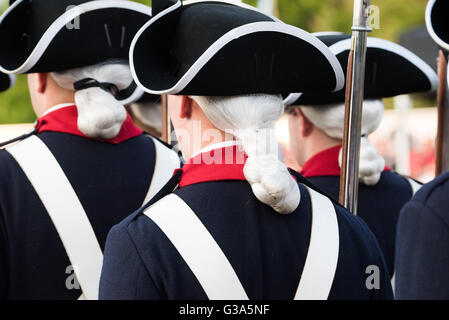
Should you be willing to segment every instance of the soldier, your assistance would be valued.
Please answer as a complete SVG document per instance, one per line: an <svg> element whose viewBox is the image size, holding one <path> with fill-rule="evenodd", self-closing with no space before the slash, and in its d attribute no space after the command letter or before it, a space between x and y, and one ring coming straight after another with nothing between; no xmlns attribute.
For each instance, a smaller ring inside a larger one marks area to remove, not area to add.
<svg viewBox="0 0 449 320"><path fill-rule="evenodd" d="M10 75L6 74L0 72L0 92L6 91L7 90L13 86L14 86L16 80L14 75Z"/></svg>
<svg viewBox="0 0 449 320"><path fill-rule="evenodd" d="M449 264L449 203L448 199L449 189L449 174L447 171L431 182L423 186L413 199L405 205L400 214L397 233L396 260L396 298L401 299L440 299L449 300L449 276L447 272ZM449 1L431 0L428 4L426 14L427 27L432 37L445 52L445 58L448 54L449 46L447 12L449 12ZM447 79L443 85L447 93L449 88ZM445 136L443 140L447 146L449 136Z"/></svg>
<svg viewBox="0 0 449 320"><path fill-rule="evenodd" d="M376 236L385 257L391 276L394 274L394 248L397 218L402 207L421 185L409 178L401 176L385 166L385 161L368 139L369 135L377 129L381 121L384 110L382 98L416 92L423 92L434 90L438 84L438 78L430 66L408 50L394 43L376 38L368 38L365 77L365 100L363 105L362 126L362 136L360 156L360 182L357 212L365 221ZM286 99L290 135L290 147L295 158L302 167L301 174L336 201L339 197L342 142L344 130L345 100L345 90L331 93L314 93L292 94ZM325 42L336 55L345 71L350 47L350 36L344 34L322 33L318 37Z"/></svg>
<svg viewBox="0 0 449 320"><path fill-rule="evenodd" d="M143 134L132 122L123 105L129 103L144 92L136 90L128 63L128 54L132 37L151 16L151 8L131 1L93 1L54 0L50 1L15 1L0 19L0 35L3 45L0 55L0 69L10 73L28 73L28 84L33 107L38 119L34 131L0 152L0 299L78 299L83 292L82 298L93 299L98 298L98 288L103 256L102 252L109 229L156 194L179 166L178 156L156 139Z"/></svg>
<svg viewBox="0 0 449 320"><path fill-rule="evenodd" d="M449 203L448 199L449 185L449 173L445 173L423 186L410 202L405 205L401 211L398 223L396 255L396 280L395 284L396 298L401 300L422 299L440 299L445 300L449 299L449 277L447 273L449 262L448 246L449 240Z"/></svg>
<svg viewBox="0 0 449 320"><path fill-rule="evenodd" d="M285 91L340 90L344 82L341 66L325 45L309 33L281 22L246 5L219 1L190 2L153 0L154 17L139 32L133 41L130 54L136 81L151 94L168 94L169 111L184 157L190 160L178 171L156 199L112 229L108 237L100 287L100 299L387 299L392 297L390 281L381 252L373 235L362 221L316 191L297 173L288 170L275 156L266 152L272 144L267 142L268 132L284 110L281 93Z"/></svg>

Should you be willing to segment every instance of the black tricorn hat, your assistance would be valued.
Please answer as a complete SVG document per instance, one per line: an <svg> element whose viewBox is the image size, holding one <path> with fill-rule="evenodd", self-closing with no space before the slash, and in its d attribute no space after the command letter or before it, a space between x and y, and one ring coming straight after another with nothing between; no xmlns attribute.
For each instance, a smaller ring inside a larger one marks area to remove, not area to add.
<svg viewBox="0 0 449 320"><path fill-rule="evenodd" d="M0 38L3 46L0 52L0 71L12 74L42 72L54 72L92 65L109 60L128 60L129 47L135 34L151 17L151 7L131 1L118 0L16 0L10 2L10 6L0 18Z"/></svg>
<svg viewBox="0 0 449 320"><path fill-rule="evenodd" d="M434 70L424 61L406 48L392 42L378 38L368 37L367 42L367 50L365 72L365 78L364 99L380 99L405 94L431 91L436 89L439 83L438 78ZM320 105L342 103L345 101L345 89L336 92L326 93L292 93L283 101L287 105ZM346 74L347 70L349 53L351 48L351 36L346 34L330 32L328 33L319 33L318 36L330 49L337 56Z"/></svg>
<svg viewBox="0 0 449 320"><path fill-rule="evenodd" d="M12 87L15 83L16 78L15 77L14 75L10 75L6 74L0 72L0 92L6 91L7 90Z"/></svg>
<svg viewBox="0 0 449 320"><path fill-rule="evenodd" d="M157 95L153 95L146 92L134 103L155 103L161 101L161 96Z"/></svg>
<svg viewBox="0 0 449 320"><path fill-rule="evenodd" d="M447 52L449 52L449 23L448 19L449 11L449 0L430 0L427 5L426 12L426 24L428 31L430 35L437 44Z"/></svg>
<svg viewBox="0 0 449 320"><path fill-rule="evenodd" d="M326 46L314 36L302 30L284 23L274 17L267 15L248 5L226 1L193 1L153 0L153 17L137 34L132 43L130 51L130 65L136 82L147 92L158 95L165 94L199 95L208 96L227 96L256 93L277 94L299 91L325 91L340 90L344 84L343 72L338 61Z"/></svg>

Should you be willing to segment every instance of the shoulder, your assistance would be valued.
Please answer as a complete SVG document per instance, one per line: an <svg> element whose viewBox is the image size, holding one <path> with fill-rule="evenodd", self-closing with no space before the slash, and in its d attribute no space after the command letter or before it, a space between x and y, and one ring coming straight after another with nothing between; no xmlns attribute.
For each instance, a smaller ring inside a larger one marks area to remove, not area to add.
<svg viewBox="0 0 449 320"><path fill-rule="evenodd" d="M439 219L445 222L449 227L449 173L442 174L429 183L424 185L416 194L412 200L405 205L401 212L400 219L400 224L407 223L412 223L419 224L430 219Z"/></svg>
<svg viewBox="0 0 449 320"><path fill-rule="evenodd" d="M110 232L111 237L113 236L128 237L138 241L140 237L149 239L155 235L153 234L161 235L155 224L150 217L163 213L170 214L166 210L170 210L173 198L170 194L157 201L147 208L144 207L137 210L112 228Z"/></svg>
<svg viewBox="0 0 449 320"><path fill-rule="evenodd" d="M143 214L144 210L143 208L140 208L127 217L118 224L112 227L109 233L111 234L113 233L124 234L128 232L130 225L136 223Z"/></svg>
<svg viewBox="0 0 449 320"><path fill-rule="evenodd" d="M421 183L392 171L384 171L381 176L381 178L377 186L386 190L390 191L394 190L396 193L400 192L404 192L412 194L412 190L411 181L415 181L416 183L421 184Z"/></svg>
<svg viewBox="0 0 449 320"><path fill-rule="evenodd" d="M129 255L133 252L140 252L136 244L139 242L139 238L142 238L152 236L145 229L142 235L138 232L135 232L136 228L141 229L140 225L146 220L150 220L145 216L143 215L141 209L135 212L110 229L107 236L105 248L105 256L109 255L108 256L120 254L120 252L125 255Z"/></svg>
<svg viewBox="0 0 449 320"><path fill-rule="evenodd" d="M20 169L19 165L12 155L7 151L7 148L3 149L0 149L0 176L9 175L16 173ZM20 144L23 142L21 141L14 143L16 144Z"/></svg>
<svg viewBox="0 0 449 320"><path fill-rule="evenodd" d="M311 189L316 191L323 197L331 201L336 215L341 242L347 242L346 240L352 239L353 243L365 247L369 247L376 251L377 251L377 241L371 231L366 224L360 217L356 216L331 198L312 185L306 185L299 183L300 190L302 196L305 193L310 194ZM314 206L312 202L311 206L312 211Z"/></svg>
<svg viewBox="0 0 449 320"><path fill-rule="evenodd" d="M0 149L0 162L2 165L7 164L13 162L15 162L14 159L9 153L6 149Z"/></svg>
<svg viewBox="0 0 449 320"><path fill-rule="evenodd" d="M437 177L429 183L425 184L415 196L414 201L418 201L424 204L428 204L432 202L436 198L442 198L449 190L449 172Z"/></svg>
<svg viewBox="0 0 449 320"><path fill-rule="evenodd" d="M364 256L377 261L381 255L378 242L373 233L364 220L360 217L353 214L343 207L338 204L334 204L338 220L340 239L340 243L342 247L351 248L357 248L362 251Z"/></svg>
<svg viewBox="0 0 449 320"><path fill-rule="evenodd" d="M367 240L368 242L374 239L374 237L371 231L363 219L355 215L350 212L345 208L335 203L334 205L339 223L339 226L346 229L355 235L360 239Z"/></svg>
<svg viewBox="0 0 449 320"><path fill-rule="evenodd" d="M165 197L146 209L141 209L135 212L110 230L106 243L106 248L109 248L107 255L119 257L132 257L139 256L137 264L143 264L151 276L160 279L161 272L172 268L180 263L179 255L172 243L164 232L158 225L158 220L153 217L157 216L161 217L166 216L173 221L171 213L171 208L166 206L168 197Z"/></svg>
<svg viewBox="0 0 449 320"><path fill-rule="evenodd" d="M407 178L401 175L394 171L388 171L386 170L382 172L381 176L381 180L384 180L396 185L403 185L403 186L408 184Z"/></svg>

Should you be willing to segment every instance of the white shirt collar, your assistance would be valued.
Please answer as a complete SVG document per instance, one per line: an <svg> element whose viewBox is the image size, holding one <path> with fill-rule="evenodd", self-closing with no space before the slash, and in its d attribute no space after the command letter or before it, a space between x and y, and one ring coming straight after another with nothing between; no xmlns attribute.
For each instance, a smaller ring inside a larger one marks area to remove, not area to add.
<svg viewBox="0 0 449 320"><path fill-rule="evenodd" d="M47 115L55 111L66 107L73 106L74 106L74 103L63 103L54 106L46 110L42 115L42 117Z"/></svg>
<svg viewBox="0 0 449 320"><path fill-rule="evenodd" d="M237 145L241 144L238 141L234 140L230 141L226 141L209 145L203 148L197 152L192 156L192 158L202 153L209 152L216 149L219 149Z"/></svg>

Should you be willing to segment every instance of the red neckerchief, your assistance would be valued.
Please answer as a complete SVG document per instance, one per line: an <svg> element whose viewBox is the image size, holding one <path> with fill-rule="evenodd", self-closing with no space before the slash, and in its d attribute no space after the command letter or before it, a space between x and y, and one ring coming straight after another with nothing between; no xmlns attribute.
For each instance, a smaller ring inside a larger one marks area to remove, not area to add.
<svg viewBox="0 0 449 320"><path fill-rule="evenodd" d="M61 108L53 111L39 118L36 125L36 129L38 129L38 133L49 131L66 133L79 136L86 138L92 138L87 136L80 131L77 124L78 114L76 106L74 105ZM94 139L108 143L117 144L142 134L143 132L133 124L132 119L128 113L127 117L121 128L119 134L115 137L111 139Z"/></svg>
<svg viewBox="0 0 449 320"><path fill-rule="evenodd" d="M302 168L301 174L306 178L310 177L321 176L340 176L340 168L338 159L340 150L343 146L339 146L333 147L320 152L316 154L307 161ZM390 171L389 167L385 167L384 171Z"/></svg>
<svg viewBox="0 0 449 320"><path fill-rule="evenodd" d="M228 181L232 180L237 181L247 181L243 171L244 166L248 156L240 150L240 146L232 146L214 149L200 154L190 159L182 168L175 170L175 173L181 170L182 174L179 184L180 188L190 185L207 182L218 181ZM295 180L297 179L293 176L292 176Z"/></svg>
<svg viewBox="0 0 449 320"><path fill-rule="evenodd" d="M182 168L182 176L179 185L181 188L186 186L205 182L218 181L233 180L246 181L243 170L247 157L242 151L238 150L239 146L230 146L228 147L215 149L207 152L202 153L190 159Z"/></svg>

